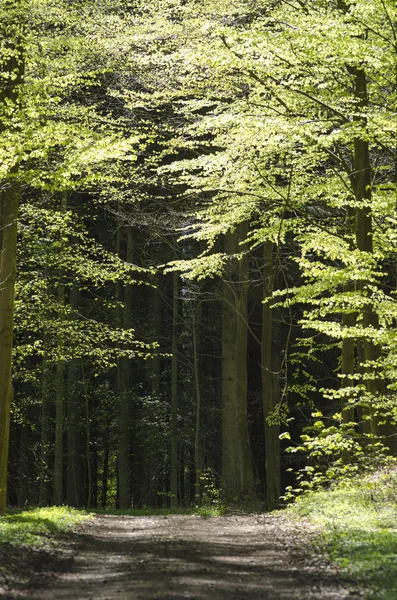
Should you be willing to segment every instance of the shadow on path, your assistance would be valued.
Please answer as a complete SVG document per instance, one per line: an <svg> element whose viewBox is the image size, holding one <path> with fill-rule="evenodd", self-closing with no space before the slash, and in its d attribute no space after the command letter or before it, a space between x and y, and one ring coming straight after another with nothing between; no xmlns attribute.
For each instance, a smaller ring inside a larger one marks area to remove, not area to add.
<svg viewBox="0 0 397 600"><path fill-rule="evenodd" d="M291 534L279 519L261 516L223 517L205 519L193 516L141 517L99 516L91 523L86 524L77 537L78 550L74 562L63 571L43 572L43 578L36 581L35 590L30 587L16 597L32 600L136 600L189 599L203 600L209 598L224 600L336 600L356 597L342 585L335 572L292 556Z"/></svg>

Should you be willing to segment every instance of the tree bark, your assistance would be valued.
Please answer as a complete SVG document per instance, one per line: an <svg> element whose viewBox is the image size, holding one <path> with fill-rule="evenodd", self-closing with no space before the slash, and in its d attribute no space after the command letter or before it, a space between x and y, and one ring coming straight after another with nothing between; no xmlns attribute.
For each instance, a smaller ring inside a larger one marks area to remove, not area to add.
<svg viewBox="0 0 397 600"><path fill-rule="evenodd" d="M14 294L17 242L17 221L20 193L20 189L16 179L18 165L14 165L10 173L10 180L6 182L1 182L0 203L0 514L5 514L7 498L7 480L10 413L13 393L12 384L12 357L13 333ZM19 95L18 89L22 82L24 71L23 38L22 15L18 15L19 4L18 0L5 2L5 8L10 7L10 21L3 24L1 28L0 35L5 41L5 54L0 67L4 76L0 85L0 104L14 106L18 111ZM18 33L19 39L10 39L8 34L15 29ZM0 122L0 134L7 126Z"/></svg>
<svg viewBox="0 0 397 600"><path fill-rule="evenodd" d="M247 414L247 317L248 273L248 257L245 252L239 259L235 255L243 250L239 244L246 239L248 226L246 222L237 226L236 231L227 234L225 240L225 251L229 256L229 263L226 269L223 285L222 314L222 483L226 497L233 499L255 497L254 479L249 440Z"/></svg>
<svg viewBox="0 0 397 600"><path fill-rule="evenodd" d="M92 506L93 490L92 463L91 450L91 443L92 439L90 417L90 407L88 391L88 384L85 378L84 371L83 374L84 397L85 411L85 418L86 440L86 456L87 490L87 507L89 508Z"/></svg>
<svg viewBox="0 0 397 600"><path fill-rule="evenodd" d="M354 337L345 337L342 341L341 368L342 377L341 388L348 388L354 384L351 378L355 371L355 361L356 341ZM341 403L342 415L342 419L345 424L350 423L354 421L354 407L347 397L343 398ZM357 318L357 314L352 312L345 312L342 316L342 328L353 328L356 324ZM354 233L355 219L354 209L348 206L347 210L346 227L346 231L349 236ZM344 292L354 292L354 282L348 282L344 287ZM345 459L349 461L349 458L345 453ZM354 246L352 241L352 247Z"/></svg>
<svg viewBox="0 0 397 600"><path fill-rule="evenodd" d="M15 184L10 184L0 195L0 200L2 208L2 220L1 224L2 238L0 261L0 514L4 514L6 510L7 486L7 473L10 419L10 412L13 393L11 376L12 370L13 324L14 300L14 292L16 261L17 237L17 219L19 199L19 190Z"/></svg>
<svg viewBox="0 0 397 600"><path fill-rule="evenodd" d="M178 445L178 426L177 422L178 412L178 353L179 343L178 339L179 331L179 296L180 282L178 273L174 271L173 278L173 311L172 334L172 354L171 377L171 413L170 436L170 467L171 471L170 480L171 507L175 508L178 504L178 455L177 451Z"/></svg>
<svg viewBox="0 0 397 600"><path fill-rule="evenodd" d="M41 414L40 433L41 437L40 442L40 478L39 501L40 505L49 505L49 500L50 456L51 422L51 403L49 391L49 379L50 375L47 352L48 352L48 335L44 330L43 341L43 352L41 396Z"/></svg>
<svg viewBox="0 0 397 600"><path fill-rule="evenodd" d="M156 286L154 290L151 290L150 313L150 318L152 325L152 331L149 341L150 343L159 342L161 329L161 316L162 310L161 293L160 289L161 285L161 277L159 273L156 273L155 284ZM150 370L150 388L151 394L155 397L159 395L161 386L161 364L160 349L154 349L152 357L148 363L148 367Z"/></svg>
<svg viewBox="0 0 397 600"><path fill-rule="evenodd" d="M276 406L276 395L273 386L272 348L273 326L273 320L272 309L270 305L273 289L273 242L265 241L264 248L263 291L261 357L262 379L262 394L264 415L265 437L265 454L266 484L265 503L267 510L272 510L277 507L281 493L280 486L280 425L271 418Z"/></svg>
<svg viewBox="0 0 397 600"><path fill-rule="evenodd" d="M54 501L55 505L62 505L64 500L63 491L63 459L64 455L63 450L64 416L65 373L64 346L65 342L63 328L65 297L65 284L61 281L58 285L58 321L61 327L57 337L57 350L60 355L57 360L56 365L55 415L55 447L54 470ZM62 193L61 208L61 212L65 212L67 208L68 192ZM60 273L61 278L64 273Z"/></svg>
<svg viewBox="0 0 397 600"><path fill-rule="evenodd" d="M158 477L155 475L163 458L160 450L157 448L148 454L150 455L144 461L145 466L144 483L141 494L149 506L157 506L160 498L158 493L161 489L161 483ZM162 343L161 327L162 323L162 296L163 276L157 272L155 278L155 288L150 290L150 301L149 312L151 328L149 343L155 342ZM161 381L161 362L160 349L155 349L151 358L147 361L148 371L148 388L153 400L159 400L162 394Z"/></svg>
<svg viewBox="0 0 397 600"><path fill-rule="evenodd" d="M63 505L63 437L64 415L64 382L65 366L63 361L58 361L56 371L56 409L55 444L54 477L54 501L55 505Z"/></svg>
<svg viewBox="0 0 397 600"><path fill-rule="evenodd" d="M102 473L101 504L102 508L106 508L107 504L108 484L109 478L109 454L110 448L109 437L110 431L108 426L105 432L106 437L104 441L105 446L104 450L103 467Z"/></svg>
<svg viewBox="0 0 397 600"><path fill-rule="evenodd" d="M63 505L63 441L64 419L64 387L65 363L62 358L57 360L56 367L55 411L55 446L54 469L54 501L55 505ZM65 292L63 284L59 284L58 295L58 301L62 307L64 303L64 296ZM58 340L58 351L62 351L63 341Z"/></svg>
<svg viewBox="0 0 397 600"><path fill-rule="evenodd" d="M73 359L68 362L67 377L67 481L66 479L67 488L66 497L68 506L80 507L82 502L81 489L82 491L81 448L80 422L81 418L81 393L79 383L80 362L79 359ZM72 309L76 311L78 307L80 294L77 286L73 285L70 292L70 305Z"/></svg>
<svg viewBox="0 0 397 600"><path fill-rule="evenodd" d="M200 309L200 305L192 307L192 332L194 380L196 401L195 428L194 451L195 479L195 503L199 506L201 501L200 486L202 471L201 432L201 399L200 376L199 362L198 345L198 335L199 327L197 321L197 314Z"/></svg>
<svg viewBox="0 0 397 600"><path fill-rule="evenodd" d="M119 432L118 455L118 475L119 507L123 509L131 508L130 453L130 403L131 395L130 391L131 375L131 360L127 357L121 357L119 364L119 391L120 395L119 414ZM132 308L133 294L131 285L126 285L124 289L124 301L123 322L124 328L130 328L132 325ZM130 226L127 231L127 246L126 259L128 263L133 263L133 232Z"/></svg>
<svg viewBox="0 0 397 600"><path fill-rule="evenodd" d="M341 369L342 373L342 387L347 388L352 385L352 381L351 377L355 371L355 339L350 337L343 339L342 344ZM344 423L349 423L354 421L354 408L350 402L349 404L349 398L347 397L342 400L342 419ZM354 314L345 313L342 317L342 327L354 327L356 320Z"/></svg>
<svg viewBox="0 0 397 600"><path fill-rule="evenodd" d="M373 244L372 211L371 207L372 195L371 188L372 182L369 145L366 135L367 125L365 116L359 114L354 118L362 127L362 134L356 137L354 141L353 182L356 200L359 204L356 215L356 239L357 247L360 251L373 254ZM364 110L368 103L366 75L364 69L356 68L354 72L354 83L357 111ZM364 339L363 346L364 361L368 365L379 358L380 350L371 339ZM377 316L369 299L363 313L363 327L377 329L379 325ZM366 379L366 388L373 398L384 392L384 382L380 377ZM369 412L371 433L377 438L380 434L379 427L375 415L375 411L371 403L369 407ZM359 282L361 290L365 291L365 281ZM371 367L367 366L365 372L370 373Z"/></svg>
<svg viewBox="0 0 397 600"><path fill-rule="evenodd" d="M19 449L18 472L17 502L19 507L25 507L29 500L29 473L30 469L29 460L27 455L30 443L30 426L24 423L22 423L20 427Z"/></svg>

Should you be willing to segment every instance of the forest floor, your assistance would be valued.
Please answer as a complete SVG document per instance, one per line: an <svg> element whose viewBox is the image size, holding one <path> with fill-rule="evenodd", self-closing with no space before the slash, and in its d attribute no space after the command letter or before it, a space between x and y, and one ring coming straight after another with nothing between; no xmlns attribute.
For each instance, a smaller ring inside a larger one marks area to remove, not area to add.
<svg viewBox="0 0 397 600"><path fill-rule="evenodd" d="M337 568L325 562L311 551L306 541L314 535L311 524L303 519L293 523L283 516L261 514L212 517L185 515L131 516L99 515L79 526L74 532L56 537L59 543L51 550L15 550L15 556L9 557L15 565L7 582L0 582L0 598L11 600L179 600L187 598L201 600L209 598L231 600L352 600L363 596L341 579Z"/></svg>

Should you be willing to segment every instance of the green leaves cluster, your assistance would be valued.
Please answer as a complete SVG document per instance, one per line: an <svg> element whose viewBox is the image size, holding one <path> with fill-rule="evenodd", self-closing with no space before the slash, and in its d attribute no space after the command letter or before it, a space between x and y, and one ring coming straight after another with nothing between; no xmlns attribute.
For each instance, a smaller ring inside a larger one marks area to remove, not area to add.
<svg viewBox="0 0 397 600"><path fill-rule="evenodd" d="M396 480L395 467L389 464L389 467L335 486L331 489L310 494L302 498L294 505L288 508L287 513L283 512L283 518L288 514L292 519L305 517L315 528L314 547L315 552L326 553L332 562L338 564L341 575L354 580L364 587L371 597L380 600L390 600L396 595L397 581L394 560L397 539L395 526L396 508L395 484Z"/></svg>
<svg viewBox="0 0 397 600"><path fill-rule="evenodd" d="M172 40L165 52L158 52L157 59L162 75L172 59L173 66L156 97L170 99L180 110L180 123L175 122L175 137L168 151L173 159L158 171L169 183L184 183L196 205L190 212L190 222L181 232L183 240L196 239L206 249L196 259L171 264L187 277L200 278L221 274L226 257L216 251L217 241L243 221L250 221L249 241L251 249L270 239L277 245L281 270L285 268L280 257L287 250L299 269L300 279L291 285L286 276L274 294L279 307L300 312L298 323L306 339L319 339L342 354L345 340L354 343L353 360L349 372L332 387L322 388L314 382L305 388L306 400L316 400L320 391L326 399L337 403L342 415L334 429L326 427L328 452L357 456L374 445L366 439L366 421L370 422L375 445L382 438L391 443L392 430L382 431L382 425L395 426L396 349L395 244L396 195L395 148L396 114L396 6L389 0L330 2L315 0L305 3L196 2L181 6L179 20L166 11L165 24ZM322 446L322 437L316 433L304 443ZM188 156L175 157L175 147L185 148ZM174 81L183 82L183 87L175 92Z"/></svg>
<svg viewBox="0 0 397 600"><path fill-rule="evenodd" d="M118 356L146 355L150 346L136 342L133 327L119 327L121 300L114 300L115 289L144 280L146 271L122 260L116 243L103 242L111 228L94 238L91 225L100 215L117 230L137 224L148 229L155 240L177 235L190 250L166 267L194 280L221 276L230 257L219 249L223 238L244 222L249 222L249 234L237 254L252 253L268 239L275 244L274 308L288 316L299 330L293 362L284 361L285 370L301 369L284 394L310 405L326 400L340 417L329 427L316 425L299 446L313 455L359 455L391 433L380 428L395 424L395 392L397 384L396 221L396 124L397 14L393 0L319 0L282 2L229 0L151 0L147 2L61 2L57 0L9 0L0 8L8 23L0 34L0 62L14 61L15 78L22 58L25 69L14 98L6 98L8 81L1 80L0 182L17 181L22 188L20 274L17 288L16 327L20 360L45 355L53 361L87 357L105 368L115 366ZM319 384L304 362L332 360L336 383ZM76 285L86 300L85 310L79 310L59 299L60 289L67 297ZM347 373L339 374L349 341L353 343L353 358ZM72 199L67 207L60 204L65 192ZM322 352L311 351L316 343Z"/></svg>

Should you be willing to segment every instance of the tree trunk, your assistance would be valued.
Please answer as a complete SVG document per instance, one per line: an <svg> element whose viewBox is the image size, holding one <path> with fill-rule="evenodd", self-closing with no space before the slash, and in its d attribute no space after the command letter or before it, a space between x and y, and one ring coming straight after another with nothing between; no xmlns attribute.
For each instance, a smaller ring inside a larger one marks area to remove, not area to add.
<svg viewBox="0 0 397 600"><path fill-rule="evenodd" d="M120 395L119 414L119 432L118 455L118 473L119 507L123 509L131 508L130 455L130 406L131 394L130 390L131 376L131 360L127 357L121 357L119 364L119 391ZM124 301L123 322L124 328L130 328L132 325L132 308L133 294L131 284L124 287ZM131 228L128 228L127 235L127 246L126 259L128 263L133 263L133 232Z"/></svg>
<svg viewBox="0 0 397 600"><path fill-rule="evenodd" d="M98 448L97 427L93 427L91 431L95 434L92 437L91 460L91 505L94 509L98 507ZM95 425L97 426L97 422Z"/></svg>
<svg viewBox="0 0 397 600"><path fill-rule="evenodd" d="M222 483L226 496L230 498L251 498L255 496L254 478L249 441L247 417L247 305L248 283L248 257L246 253L238 259L234 255L242 250L239 243L245 241L247 234L247 222L238 226L235 232L228 233L225 239L225 251L229 256L229 263L226 270L223 286L222 343Z"/></svg>
<svg viewBox="0 0 397 600"><path fill-rule="evenodd" d="M155 282L156 286L154 290L151 290L150 313L150 319L152 326L152 331L150 336L149 343L159 342L161 329L161 318L162 306L160 285L161 287L161 276L157 272ZM150 372L149 376L151 381L150 386L150 390L153 396L155 397L159 395L161 386L161 362L160 351L157 347L153 352L151 359L147 361Z"/></svg>
<svg viewBox="0 0 397 600"><path fill-rule="evenodd" d="M144 483L141 493L141 497L145 499L145 503L151 506L157 506L160 498L158 492L161 488L159 478L155 475L163 458L160 451L157 447L156 450L149 453L149 457L145 457L144 464L145 464ZM149 344L156 341L161 344L162 340L161 330L162 320L162 293L163 277L157 271L155 279L155 288L150 290L150 297L149 314L151 329L149 339ZM155 349L151 358L147 361L148 375L148 389L152 398L158 401L160 399L162 391L161 386L161 362L160 349Z"/></svg>
<svg viewBox="0 0 397 600"><path fill-rule="evenodd" d="M193 358L194 378L196 402L195 427L194 452L195 478L195 502L199 507L201 500L201 496L200 491L202 471L201 432L201 399L200 378L200 374L198 352L198 333L200 323L197 323L198 317L197 313L200 311L200 305L192 307L192 331L193 353Z"/></svg>
<svg viewBox="0 0 397 600"><path fill-rule="evenodd" d="M67 503L69 506L80 507L82 502L81 489L82 491L81 468L81 438L80 431L81 409L80 402L81 396L79 383L80 363L79 359L73 359L68 362L67 379L67 482ZM76 285L73 285L70 292L70 306L75 312L78 308L79 300L79 290Z"/></svg>
<svg viewBox="0 0 397 600"><path fill-rule="evenodd" d="M28 504L29 498L29 473L30 469L28 455L27 456L30 443L30 426L24 423L22 423L20 427L19 452L18 469L18 478L17 501L19 507L24 507Z"/></svg>
<svg viewBox="0 0 397 600"><path fill-rule="evenodd" d="M55 446L54 469L54 501L55 505L59 505L63 504L63 439L64 417L64 387L65 365L63 358L57 360L56 367L55 411ZM65 292L63 284L59 284L58 291L58 302L63 308L64 302L64 298ZM62 352L63 344L62 333L58 340L58 351Z"/></svg>
<svg viewBox="0 0 397 600"><path fill-rule="evenodd" d="M267 240L264 244L263 294L261 356L262 382L262 394L264 415L265 437L265 452L266 484L265 503L267 510L272 510L277 507L281 491L280 486L280 424L276 423L273 415L276 405L276 396L273 385L272 345L273 323L272 309L270 305L273 291L273 243Z"/></svg>
<svg viewBox="0 0 397 600"><path fill-rule="evenodd" d="M60 355L57 360L56 367L55 416L55 447L54 470L54 501L55 505L62 505L64 500L63 493L63 443L64 421L64 394L65 386L64 382L65 374L65 362L63 357L65 340L63 329L62 331L64 317L65 295L65 286L61 281L58 285L58 321L62 330L58 333L57 340L58 349L57 350ZM64 192L62 196L61 205L61 212L65 212L67 208L68 193ZM60 273L61 278L64 273Z"/></svg>
<svg viewBox="0 0 397 600"><path fill-rule="evenodd" d="M2 221L0 225L1 231L0 280L0 514L4 514L6 510L8 453L9 439L10 413L13 392L11 376L12 370L13 322L14 302L14 292L16 261L17 233L17 220L19 197L19 188L14 184L10 184L0 193L1 211Z"/></svg>
<svg viewBox="0 0 397 600"><path fill-rule="evenodd" d="M360 251L373 254L373 239L371 202L372 198L371 187L372 183L369 146L366 134L367 125L365 116L358 115L354 119L362 125L362 134L354 140L353 182L356 200L359 204L356 216L356 239L357 247ZM354 87L358 110L364 110L368 103L366 75L364 69L356 68L354 72ZM363 339L364 360L367 365L372 364L379 358L380 350L371 339ZM378 318L369 300L363 312L363 328L378 328ZM366 388L373 398L384 392L384 383L381 378L366 379ZM377 437L380 435L378 423L371 403L369 410L371 433ZM364 280L360 285L362 290L366 289ZM367 366L365 370L368 374L373 367Z"/></svg>
<svg viewBox="0 0 397 600"><path fill-rule="evenodd" d="M342 342L341 371L342 371L342 387L347 388L353 384L351 377L355 371L355 342L354 338L345 338ZM344 423L349 423L354 421L354 408L350 402L349 404L349 396L342 399L342 419ZM342 327L352 327L355 325L356 319L354 314L346 313L342 315Z"/></svg>
<svg viewBox="0 0 397 600"><path fill-rule="evenodd" d="M7 480L10 413L13 394L11 377L12 371L13 322L14 306L14 294L17 242L17 223L20 189L16 180L12 179L8 182L1 182L0 203L0 514L5 514L7 498ZM24 71L23 41L24 36L22 15L18 15L19 1L5 2L10 9L10 20L5 22L0 33L0 37L4 40L5 50L0 67L4 75L9 75L2 79L2 84L0 88L0 104L7 103L10 108L13 104L18 111L19 92L18 88L22 82ZM10 30L14 33L14 29L20 39L9 39ZM15 176L19 167L15 165L11 170L10 175ZM0 134L7 126L0 122Z"/></svg>
<svg viewBox="0 0 397 600"><path fill-rule="evenodd" d="M83 370L84 399L85 407L85 418L86 440L86 470L87 476L87 506L89 509L92 505L93 491L92 464L91 453L91 438L90 407L88 391L88 383L85 378Z"/></svg>
<svg viewBox="0 0 397 600"><path fill-rule="evenodd" d="M341 368L342 375L341 388L348 388L354 384L351 378L355 371L355 357L356 341L354 337L345 337L342 341ZM350 423L354 421L354 407L349 400L349 395L342 399L341 405L342 413L342 419L345 424ZM342 328L351 328L356 325L357 317L357 313L345 312L342 316ZM349 236L354 233L355 218L354 209L347 207L346 231ZM354 283L348 282L344 287L344 292L354 292ZM345 459L349 461L349 458L345 453ZM354 246L353 242L351 245Z"/></svg>
<svg viewBox="0 0 397 600"><path fill-rule="evenodd" d="M40 478L39 503L44 506L49 504L49 483L50 467L49 463L50 459L51 419L51 403L49 391L49 380L50 374L47 354L48 348L48 336L44 331L43 340L43 347L44 351L42 367L42 382L41 405L41 422L40 459Z"/></svg>
<svg viewBox="0 0 397 600"><path fill-rule="evenodd" d="M106 437L104 441L105 446L104 451L103 465L102 478L102 489L101 506L106 509L107 503L108 484L109 474L109 452L110 448L109 437L110 431L108 426L105 432Z"/></svg>
<svg viewBox="0 0 397 600"><path fill-rule="evenodd" d="M178 410L178 350L179 342L178 338L179 332L179 275L176 271L173 275L173 311L172 334L172 358L171 375L172 379L171 384L171 404L170 449L170 464L171 472L170 481L171 507L176 507L178 503L178 455L177 451L178 443L178 426L177 422Z"/></svg>

